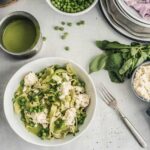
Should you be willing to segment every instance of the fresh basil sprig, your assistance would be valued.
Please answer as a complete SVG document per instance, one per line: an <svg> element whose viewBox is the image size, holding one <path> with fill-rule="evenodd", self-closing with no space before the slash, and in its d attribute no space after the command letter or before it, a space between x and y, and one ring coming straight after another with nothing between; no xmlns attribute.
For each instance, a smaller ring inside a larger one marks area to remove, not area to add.
<svg viewBox="0 0 150 150"><path fill-rule="evenodd" d="M89 71L90 73L95 72L99 70L104 69L108 71L111 81L119 83L124 82L125 79L131 77L132 73L136 67L142 63L147 60L150 60L150 44L143 44L135 42L132 42L130 45L122 44L116 41L112 42L106 40L102 41L96 41L96 45L102 50L105 52L101 54L96 56L97 57L93 58L89 65Z"/></svg>

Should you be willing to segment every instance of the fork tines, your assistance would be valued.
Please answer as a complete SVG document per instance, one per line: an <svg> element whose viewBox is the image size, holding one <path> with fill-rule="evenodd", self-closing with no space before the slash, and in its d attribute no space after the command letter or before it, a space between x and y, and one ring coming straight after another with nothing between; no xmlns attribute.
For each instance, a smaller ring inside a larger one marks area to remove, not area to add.
<svg viewBox="0 0 150 150"><path fill-rule="evenodd" d="M115 101L115 99L112 95L105 87L101 82L99 89L98 87L98 92L100 95L102 99L105 103L109 105L111 102Z"/></svg>

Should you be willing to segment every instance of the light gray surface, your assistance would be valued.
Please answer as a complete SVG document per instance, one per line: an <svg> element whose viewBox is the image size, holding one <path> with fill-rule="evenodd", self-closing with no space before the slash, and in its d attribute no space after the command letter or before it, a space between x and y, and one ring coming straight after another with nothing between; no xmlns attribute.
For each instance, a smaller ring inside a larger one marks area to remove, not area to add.
<svg viewBox="0 0 150 150"><path fill-rule="evenodd" d="M42 30L43 35L47 37L47 39L43 46L41 52L31 59L23 60L18 60L12 58L0 51L0 150L19 150L17 149L26 150L46 150L51 149L58 150L61 148L50 148L38 147L34 145L29 144L24 141L13 132L9 126L5 118L3 111L3 94L7 83L10 78L20 67L26 63L41 57L47 57L58 56L63 57L74 60L78 63L88 71L88 64L91 58L101 51L94 45L94 40L105 40L103 39L112 40L117 40L128 44L129 40L120 35L116 32L108 25L100 12L98 6L91 11L87 14L79 17L68 17L62 16L56 13L50 9L47 5L44 0L19 0L19 2L6 8L0 9L0 19L8 13L17 10L24 10L30 12L39 20ZM75 141L70 144L61 147L62 150L80 150L78 149L87 150L142 150L137 143L125 127L113 110L108 107L98 98L97 108L95 116L93 122L85 134ZM112 91L113 95L118 99L119 105L123 112L127 115L130 120L142 134L145 138L149 146L146 150L150 150L150 118L145 114L145 110L147 109L149 105L137 99L134 95L131 89L130 84L130 80L123 84L115 84L111 83L106 72L102 71L91 75L95 83L96 84L101 81ZM74 26L70 28L68 26L67 30L70 32L68 39L64 41L60 40L59 34L53 30L53 26L58 24L62 21L68 21L75 22L81 20L79 19L83 19L86 21L86 25L81 27ZM63 49L66 44L70 46L71 50L67 52Z"/></svg>

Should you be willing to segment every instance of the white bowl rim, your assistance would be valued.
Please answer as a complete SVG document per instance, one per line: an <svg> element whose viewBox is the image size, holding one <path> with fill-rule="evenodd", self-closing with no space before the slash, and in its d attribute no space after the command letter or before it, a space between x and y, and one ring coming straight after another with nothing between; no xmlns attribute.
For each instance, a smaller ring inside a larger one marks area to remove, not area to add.
<svg viewBox="0 0 150 150"><path fill-rule="evenodd" d="M10 79L7 84L5 90L3 98L3 103L4 113L7 121L12 130L20 137L27 142L31 144L32 144L44 147L57 147L65 145L71 143L73 141L74 141L82 135L84 134L87 129L88 129L92 122L95 114L97 102L97 97L96 88L92 79L86 71L85 69L80 66L80 65L73 61L72 60L60 57L43 57L45 58L40 58L32 61L28 63L27 63L18 69ZM26 139L20 134L12 127L12 124L10 120L8 120L6 111L5 106L6 105L5 102L5 98L7 93L6 92L9 84L13 79L16 74L23 68L31 63L34 63L45 59L49 59L58 60L67 61L69 64L69 62L78 67L88 78L91 83L95 97L95 103L94 108L91 119L90 120L86 127L81 131L80 131L78 135L75 136L71 139L65 142L57 144L40 144L36 142L31 141L27 139Z"/></svg>
<svg viewBox="0 0 150 150"><path fill-rule="evenodd" d="M89 7L84 10L80 12L74 13L70 13L64 12L56 8L51 2L51 0L46 0L48 4L54 11L59 13L60 14L68 16L77 16L82 15L88 12L97 4L98 0L94 0L94 1Z"/></svg>
<svg viewBox="0 0 150 150"><path fill-rule="evenodd" d="M134 71L132 75L131 82L131 86L133 91L136 96L136 97L145 102L150 103L150 101L148 101L137 93L134 87L134 81L135 75L138 70L141 66L148 65L150 65L150 61L147 61L143 63L138 66Z"/></svg>

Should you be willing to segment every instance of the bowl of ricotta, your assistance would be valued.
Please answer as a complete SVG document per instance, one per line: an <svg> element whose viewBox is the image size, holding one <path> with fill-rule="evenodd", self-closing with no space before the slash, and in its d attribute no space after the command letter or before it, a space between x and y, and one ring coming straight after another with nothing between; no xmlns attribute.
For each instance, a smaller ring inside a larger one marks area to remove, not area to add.
<svg viewBox="0 0 150 150"><path fill-rule="evenodd" d="M93 82L87 72L77 64L67 59L55 57L51 58L44 58L38 59L29 63L25 65L16 72L10 80L7 85L4 95L4 111L9 124L14 131L23 139L30 143L41 146L50 146L50 147L63 145L70 142L74 140L82 134L87 128L91 122L95 111L96 105L96 91ZM82 116L78 113L86 109L86 116L84 121L82 125L79 125L83 119L83 114ZM82 99L82 107L77 101Z"/></svg>
<svg viewBox="0 0 150 150"><path fill-rule="evenodd" d="M150 102L150 61L149 61L147 62L146 62L142 64L138 67L137 68L134 72L132 76L132 87L134 92L137 97L146 102Z"/></svg>

